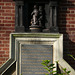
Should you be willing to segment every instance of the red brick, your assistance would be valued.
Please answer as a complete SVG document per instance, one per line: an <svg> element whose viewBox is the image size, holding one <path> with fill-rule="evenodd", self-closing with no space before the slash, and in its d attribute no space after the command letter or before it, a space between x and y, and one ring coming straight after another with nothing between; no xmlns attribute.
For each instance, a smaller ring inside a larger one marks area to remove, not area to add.
<svg viewBox="0 0 75 75"><path fill-rule="evenodd" d="M10 38L7 38L5 39L9 41Z"/></svg>
<svg viewBox="0 0 75 75"><path fill-rule="evenodd" d="M1 10L1 5L0 8Z"/></svg>
<svg viewBox="0 0 75 75"><path fill-rule="evenodd" d="M0 51L0 54L4 54L6 52L4 51Z"/></svg>
<svg viewBox="0 0 75 75"><path fill-rule="evenodd" d="M12 6L15 6L15 3L12 3Z"/></svg>
<svg viewBox="0 0 75 75"><path fill-rule="evenodd" d="M3 57L1 53L0 56L1 57Z"/></svg>
<svg viewBox="0 0 75 75"><path fill-rule="evenodd" d="M10 23L15 23L15 21L13 20L11 21L7 21Z"/></svg>
<svg viewBox="0 0 75 75"><path fill-rule="evenodd" d="M71 11L71 13L74 13L74 11Z"/></svg>
<svg viewBox="0 0 75 75"><path fill-rule="evenodd" d="M69 14L70 17L75 17L75 14Z"/></svg>
<svg viewBox="0 0 75 75"><path fill-rule="evenodd" d="M1 33L0 36L1 38Z"/></svg>
<svg viewBox="0 0 75 75"><path fill-rule="evenodd" d="M0 64L2 64L2 61L0 61Z"/></svg>
<svg viewBox="0 0 75 75"><path fill-rule="evenodd" d="M2 43L1 39L0 41L0 45Z"/></svg>
<svg viewBox="0 0 75 75"><path fill-rule="evenodd" d="M3 55L3 57L9 57L9 55Z"/></svg>
<svg viewBox="0 0 75 75"><path fill-rule="evenodd" d="M0 58L0 61L5 61L5 58Z"/></svg>
<svg viewBox="0 0 75 75"><path fill-rule="evenodd" d="M15 16L15 14L7 13L2 13L2 16Z"/></svg>
<svg viewBox="0 0 75 75"><path fill-rule="evenodd" d="M7 31L8 30L14 30L14 28L10 27L3 27L2 29Z"/></svg>
<svg viewBox="0 0 75 75"><path fill-rule="evenodd" d="M15 17L13 15L12 20L15 20Z"/></svg>
<svg viewBox="0 0 75 75"><path fill-rule="evenodd" d="M9 50L9 48L3 48L4 52L6 50Z"/></svg>
<svg viewBox="0 0 75 75"><path fill-rule="evenodd" d="M5 19L10 20L11 20L11 17L5 17Z"/></svg>
<svg viewBox="0 0 75 75"><path fill-rule="evenodd" d="M4 11L5 10L1 10L0 8L0 13L3 13Z"/></svg>
<svg viewBox="0 0 75 75"><path fill-rule="evenodd" d="M10 58L6 58L6 62L8 59Z"/></svg>
<svg viewBox="0 0 75 75"><path fill-rule="evenodd" d="M2 18L0 15L0 19L4 19L3 15Z"/></svg>
<svg viewBox="0 0 75 75"><path fill-rule="evenodd" d="M2 26L4 26L4 24L0 24L0 28Z"/></svg>
<svg viewBox="0 0 75 75"><path fill-rule="evenodd" d="M5 64L6 59L7 61L9 57L9 43L10 37L9 39L9 34L14 31L15 24L14 26L15 22L15 17L14 19L15 15L15 2L12 1L14 0L0 0L1 4L0 2L0 59L1 57L0 62L0 67L4 62ZM2 1L2 2L1 3L1 1Z"/></svg>
<svg viewBox="0 0 75 75"><path fill-rule="evenodd" d="M12 3L8 2L10 3L5 3L5 6L11 6Z"/></svg>
<svg viewBox="0 0 75 75"><path fill-rule="evenodd" d="M10 42L8 41L3 41L4 44L8 44Z"/></svg>
<svg viewBox="0 0 75 75"><path fill-rule="evenodd" d="M7 54L9 54L9 51L4 52Z"/></svg>
<svg viewBox="0 0 75 75"><path fill-rule="evenodd" d="M0 22L1 24L1 19Z"/></svg>
<svg viewBox="0 0 75 75"><path fill-rule="evenodd" d="M75 34L75 32L70 32L73 34Z"/></svg>
<svg viewBox="0 0 75 75"><path fill-rule="evenodd" d="M74 27L74 25L70 25L70 27Z"/></svg>
<svg viewBox="0 0 75 75"><path fill-rule="evenodd" d="M9 37L9 34L2 34L2 37Z"/></svg>
<svg viewBox="0 0 75 75"><path fill-rule="evenodd" d="M12 13L15 13L15 10L12 10Z"/></svg>
<svg viewBox="0 0 75 75"><path fill-rule="evenodd" d="M69 8L69 10L75 10L75 8Z"/></svg>
<svg viewBox="0 0 75 75"><path fill-rule="evenodd" d="M0 36L0 40L4 40L3 36L2 39Z"/></svg>
<svg viewBox="0 0 75 75"><path fill-rule="evenodd" d="M75 21L69 21L70 24L75 24Z"/></svg>
<svg viewBox="0 0 75 75"><path fill-rule="evenodd" d="M74 21L74 20L73 16L71 19L70 17L70 20Z"/></svg>
<svg viewBox="0 0 75 75"><path fill-rule="evenodd" d="M15 23L15 21L13 21L3 20L3 23Z"/></svg>
<svg viewBox="0 0 75 75"><path fill-rule="evenodd" d="M66 18L66 20L70 20L70 18Z"/></svg>
<svg viewBox="0 0 75 75"><path fill-rule="evenodd" d="M12 27L15 27L15 24L12 24Z"/></svg>
<svg viewBox="0 0 75 75"><path fill-rule="evenodd" d="M1 48L0 48L1 51L3 49Z"/></svg>
<svg viewBox="0 0 75 75"><path fill-rule="evenodd" d="M14 9L14 7L4 6L3 5L2 9Z"/></svg>
<svg viewBox="0 0 75 75"><path fill-rule="evenodd" d="M11 10L7 9L9 10L5 10L6 13L11 13Z"/></svg>
<svg viewBox="0 0 75 75"><path fill-rule="evenodd" d="M0 5L4 5L4 3L0 3Z"/></svg>
<svg viewBox="0 0 75 75"><path fill-rule="evenodd" d="M4 47L4 44L0 44L0 47Z"/></svg>
<svg viewBox="0 0 75 75"><path fill-rule="evenodd" d="M70 27L70 25L66 25L66 27Z"/></svg>
<svg viewBox="0 0 75 75"><path fill-rule="evenodd" d="M5 45L4 46L4 47L8 47L9 49L9 45L7 44Z"/></svg>
<svg viewBox="0 0 75 75"><path fill-rule="evenodd" d="M4 24L4 26L8 26L7 27L12 25L10 24Z"/></svg>
<svg viewBox="0 0 75 75"><path fill-rule="evenodd" d="M10 34L11 32L12 31L7 31L5 32Z"/></svg>
<svg viewBox="0 0 75 75"><path fill-rule="evenodd" d="M72 39L73 42L75 42L75 39Z"/></svg>

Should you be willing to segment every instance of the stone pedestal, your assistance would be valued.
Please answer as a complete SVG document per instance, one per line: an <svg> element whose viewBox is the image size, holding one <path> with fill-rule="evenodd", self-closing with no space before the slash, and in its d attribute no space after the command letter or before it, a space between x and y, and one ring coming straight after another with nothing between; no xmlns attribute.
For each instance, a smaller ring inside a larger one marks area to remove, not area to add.
<svg viewBox="0 0 75 75"><path fill-rule="evenodd" d="M2 75L6 73L4 72L9 72L10 74L10 69L15 63L16 61L16 75L21 75L22 73L27 75L31 74L29 75L33 75L33 73L36 75L37 75L37 73L40 75L44 74L44 71L46 74L46 71L41 70L43 69L41 63L42 61L40 60L45 60L47 59L52 61L50 62L55 64L56 67L55 61L59 61L58 60L60 61L63 57L63 36L62 34L58 34L42 33L12 33L10 36L10 57L8 61L0 68L0 74L2 74Z"/></svg>
<svg viewBox="0 0 75 75"><path fill-rule="evenodd" d="M30 32L35 32L33 33L39 32L43 31L42 30L40 26L36 25L31 25L30 28Z"/></svg>

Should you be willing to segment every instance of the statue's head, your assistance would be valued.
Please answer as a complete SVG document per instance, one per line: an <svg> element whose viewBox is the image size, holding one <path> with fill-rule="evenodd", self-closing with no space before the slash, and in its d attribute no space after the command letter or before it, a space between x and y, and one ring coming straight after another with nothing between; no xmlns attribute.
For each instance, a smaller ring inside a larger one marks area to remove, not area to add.
<svg viewBox="0 0 75 75"><path fill-rule="evenodd" d="M34 5L34 9L37 9L38 8L37 5Z"/></svg>

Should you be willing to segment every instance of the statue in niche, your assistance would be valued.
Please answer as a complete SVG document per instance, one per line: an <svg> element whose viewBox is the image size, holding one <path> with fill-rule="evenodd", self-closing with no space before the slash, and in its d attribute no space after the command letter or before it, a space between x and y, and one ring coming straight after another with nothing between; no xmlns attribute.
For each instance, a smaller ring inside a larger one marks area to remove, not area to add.
<svg viewBox="0 0 75 75"><path fill-rule="evenodd" d="M33 32L41 32L42 30L42 17L43 19L42 12L42 6L37 5L39 6L35 5L34 5L34 9L32 13L31 14L32 17L31 22L30 31Z"/></svg>
<svg viewBox="0 0 75 75"><path fill-rule="evenodd" d="M32 25L38 25L38 19L39 13L37 5L34 5L34 9L32 13L31 14L32 17L31 22Z"/></svg>
<svg viewBox="0 0 75 75"><path fill-rule="evenodd" d="M31 12L32 19L31 20L31 24L34 25L42 26L42 21L43 17L42 14L43 16L42 11L42 6L39 6L39 10L37 6L38 5L34 5L34 9L32 13Z"/></svg>

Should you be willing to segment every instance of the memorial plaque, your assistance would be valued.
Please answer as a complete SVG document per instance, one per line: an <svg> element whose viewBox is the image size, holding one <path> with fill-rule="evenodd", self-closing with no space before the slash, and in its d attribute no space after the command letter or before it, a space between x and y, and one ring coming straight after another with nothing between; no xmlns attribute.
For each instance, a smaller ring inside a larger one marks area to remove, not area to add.
<svg viewBox="0 0 75 75"><path fill-rule="evenodd" d="M45 75L45 73L49 73L48 72L44 70L42 64L41 65L42 61L43 60L51 60L51 64L53 60L53 49L52 45L40 45L36 44L34 45L30 45L22 44L21 47L21 74L24 75Z"/></svg>

